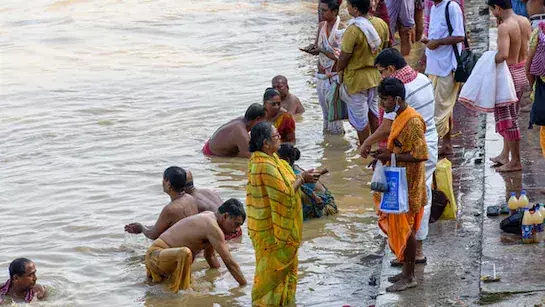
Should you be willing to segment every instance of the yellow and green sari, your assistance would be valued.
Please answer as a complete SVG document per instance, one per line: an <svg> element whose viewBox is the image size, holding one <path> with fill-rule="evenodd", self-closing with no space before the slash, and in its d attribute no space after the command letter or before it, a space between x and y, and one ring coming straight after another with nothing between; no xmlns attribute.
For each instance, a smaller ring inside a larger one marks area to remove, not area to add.
<svg viewBox="0 0 545 307"><path fill-rule="evenodd" d="M256 266L252 296L253 306L279 306L294 302L296 290L298 265L297 252L301 241L303 219L300 192L293 189L293 183L296 177L292 169L287 162L279 158L276 154L270 155L260 152L254 152L249 161L248 182L246 190L246 196L248 227L249 234L255 250Z"/></svg>

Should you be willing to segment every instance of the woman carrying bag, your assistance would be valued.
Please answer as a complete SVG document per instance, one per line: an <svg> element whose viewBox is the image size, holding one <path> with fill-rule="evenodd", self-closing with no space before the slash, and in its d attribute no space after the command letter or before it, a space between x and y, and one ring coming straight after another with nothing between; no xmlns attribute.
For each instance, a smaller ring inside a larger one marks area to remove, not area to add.
<svg viewBox="0 0 545 307"><path fill-rule="evenodd" d="M380 99L380 105L387 113L396 111L397 116L392 125L391 132L388 138L387 149L380 149L371 155L385 164L390 162L393 157L397 163L397 167L405 168L408 185L408 196L409 208L408 212L399 214L379 212L379 227L388 235L388 242L398 261L403 263L403 272L387 279L395 284L385 289L389 292L401 291L417 286L414 274L416 251L416 240L415 235L420 225L427 200L425 178L425 162L428 158L425 136L426 125L423 119L416 110L408 106L405 100L405 87L399 79L389 77L383 80L378 87L378 91Z"/></svg>

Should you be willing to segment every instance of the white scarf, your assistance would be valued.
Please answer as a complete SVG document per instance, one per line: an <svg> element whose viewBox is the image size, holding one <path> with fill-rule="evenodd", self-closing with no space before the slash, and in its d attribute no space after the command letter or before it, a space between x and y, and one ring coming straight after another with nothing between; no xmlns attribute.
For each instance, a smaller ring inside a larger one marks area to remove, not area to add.
<svg viewBox="0 0 545 307"><path fill-rule="evenodd" d="M364 34L371 49L374 54L378 52L382 42L380 37L378 33L370 21L366 18L362 16L351 19L348 24L357 26Z"/></svg>
<svg viewBox="0 0 545 307"><path fill-rule="evenodd" d="M327 22L324 22L319 34L318 41L318 46L324 49L329 52L336 54L338 57L340 54L340 49L339 38L337 37L339 24L340 24L340 18L338 15L328 37L327 32ZM329 58L324 54L320 53L318 57L321 66L325 69L326 73L332 73L332 69L335 63L335 61Z"/></svg>

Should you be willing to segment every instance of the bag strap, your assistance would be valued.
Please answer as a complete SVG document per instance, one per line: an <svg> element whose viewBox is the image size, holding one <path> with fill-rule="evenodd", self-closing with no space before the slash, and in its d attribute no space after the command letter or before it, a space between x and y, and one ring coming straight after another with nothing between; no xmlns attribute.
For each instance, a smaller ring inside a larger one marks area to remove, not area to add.
<svg viewBox="0 0 545 307"><path fill-rule="evenodd" d="M446 21L448 29L449 35L450 36L452 36L453 32L453 28L450 20L449 5L450 5L452 1L448 1L446 5L445 14ZM461 65L462 62L461 59L459 52L457 48L457 44L452 45L452 46L458 65ZM467 36L465 30L465 23L464 26L464 42L467 48L469 48L469 44L467 38Z"/></svg>

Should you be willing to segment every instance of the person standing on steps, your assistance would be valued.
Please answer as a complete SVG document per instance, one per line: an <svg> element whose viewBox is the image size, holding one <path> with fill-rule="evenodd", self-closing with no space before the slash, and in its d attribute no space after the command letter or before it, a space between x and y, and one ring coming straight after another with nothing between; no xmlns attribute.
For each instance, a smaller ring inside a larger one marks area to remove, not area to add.
<svg viewBox="0 0 545 307"><path fill-rule="evenodd" d="M498 29L496 63L506 62L509 68L514 83L518 101L507 106L496 107L494 112L496 125L496 130L503 138L503 149L499 156L490 159L494 162L498 172L504 172L521 171L522 167L520 155L520 144L521 134L518 122L518 115L520 107L520 101L524 92L529 84L527 79L525 67L528 54L528 45L531 33L531 25L527 18L515 14L509 0L488 0L489 9L498 20L499 24Z"/></svg>
<svg viewBox="0 0 545 307"><path fill-rule="evenodd" d="M352 17L342 39L341 52L337 65L337 71L342 77L339 93L340 97L347 105L349 122L356 129L360 145L370 135L369 130L373 133L378 126L378 100L376 88L380 82L380 75L374 64L374 60L377 54L389 45L389 31L388 26L382 19L370 15L370 0L348 0L348 11Z"/></svg>
<svg viewBox="0 0 545 307"><path fill-rule="evenodd" d="M439 156L443 156L452 154L452 146L451 137L453 122L452 118L454 105L455 105L460 85L454 78L454 73L457 67L457 60L452 46L455 45L458 52L462 51L462 45L465 35L463 14L461 8L455 1L439 0L434 0L434 4L430 11L430 27L428 33L428 37L424 37L422 41L426 46L426 73L431 80L434 88L435 106L435 122L437 131L440 138L442 138L442 146L439 152ZM446 20L446 10L448 6L449 16L453 31L450 34Z"/></svg>

